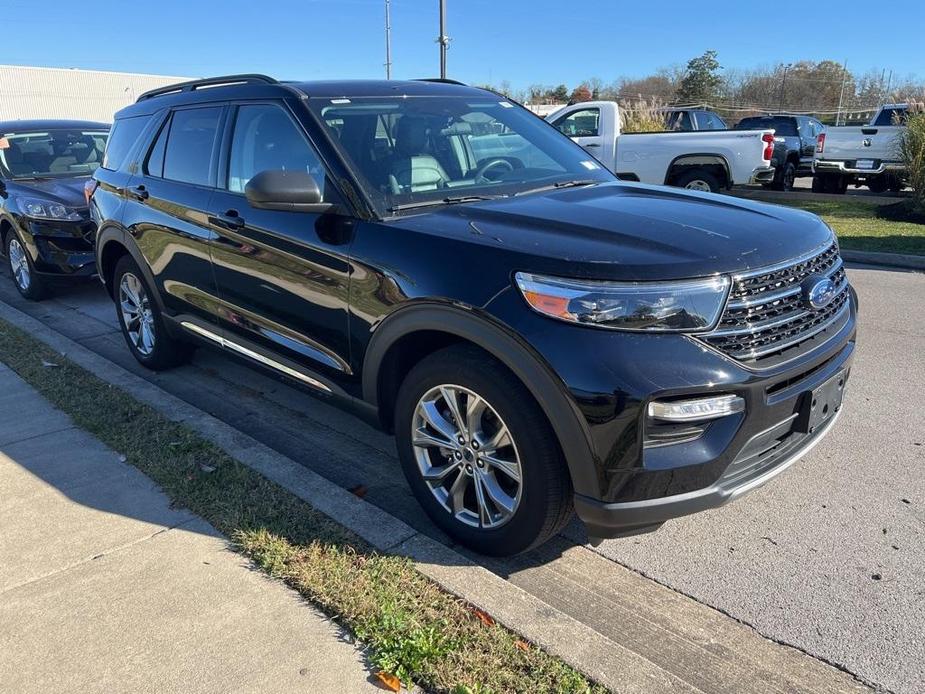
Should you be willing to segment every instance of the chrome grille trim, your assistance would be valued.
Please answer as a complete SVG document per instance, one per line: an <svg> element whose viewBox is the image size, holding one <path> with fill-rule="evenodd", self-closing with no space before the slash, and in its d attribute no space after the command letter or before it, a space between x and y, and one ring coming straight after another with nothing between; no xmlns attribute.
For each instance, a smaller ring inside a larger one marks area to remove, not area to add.
<svg viewBox="0 0 925 694"><path fill-rule="evenodd" d="M787 263L757 269L735 275L727 302L720 319L714 329L697 337L714 348L738 360L752 362L795 347L821 333L844 317L850 303L849 285L836 242L832 241ZM810 308L803 302L801 284L808 277L814 275L827 277L836 283L835 295L829 304L819 309Z"/></svg>

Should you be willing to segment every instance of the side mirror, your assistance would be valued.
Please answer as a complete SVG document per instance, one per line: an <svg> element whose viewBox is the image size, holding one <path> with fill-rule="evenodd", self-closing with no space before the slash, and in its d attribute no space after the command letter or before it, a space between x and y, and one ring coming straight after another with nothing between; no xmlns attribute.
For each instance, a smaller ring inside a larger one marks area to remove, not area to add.
<svg viewBox="0 0 925 694"><path fill-rule="evenodd" d="M254 175L245 187L245 195L251 207L259 209L299 212L321 213L329 211L334 205L322 202L322 194L318 184L313 176L303 171L267 170Z"/></svg>

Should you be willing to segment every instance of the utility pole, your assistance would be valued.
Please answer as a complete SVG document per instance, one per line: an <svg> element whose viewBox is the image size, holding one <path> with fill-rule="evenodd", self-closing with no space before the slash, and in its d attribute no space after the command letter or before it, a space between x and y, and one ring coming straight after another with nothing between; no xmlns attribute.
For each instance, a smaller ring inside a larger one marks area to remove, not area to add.
<svg viewBox="0 0 925 694"><path fill-rule="evenodd" d="M781 85L780 90L779 98L778 113L782 112L782 107L787 74L792 65L793 64L787 64L783 66L783 72Z"/></svg>
<svg viewBox="0 0 925 694"><path fill-rule="evenodd" d="M446 33L446 0L439 0L439 29L440 33L436 41L440 46L440 75L441 79L446 79L447 74L446 65L446 53L450 40Z"/></svg>
<svg viewBox="0 0 925 694"><path fill-rule="evenodd" d="M386 51L386 60L385 64L387 81L391 79L391 69L392 65L391 54L391 32L390 9L390 0L385 0L385 29Z"/></svg>
<svg viewBox="0 0 925 694"><path fill-rule="evenodd" d="M848 73L847 70L847 58L843 65L843 78L836 116L836 126L840 125L842 107L847 80Z"/></svg>

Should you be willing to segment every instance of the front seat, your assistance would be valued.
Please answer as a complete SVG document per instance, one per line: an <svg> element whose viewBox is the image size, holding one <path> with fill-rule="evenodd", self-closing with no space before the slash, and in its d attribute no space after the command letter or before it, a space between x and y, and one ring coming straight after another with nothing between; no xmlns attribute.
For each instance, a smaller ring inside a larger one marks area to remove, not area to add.
<svg viewBox="0 0 925 694"><path fill-rule="evenodd" d="M437 159L428 153L427 133L428 127L426 119L405 114L397 123L395 138L395 159L389 175L389 183L393 194L434 190L441 188L449 181L449 177Z"/></svg>

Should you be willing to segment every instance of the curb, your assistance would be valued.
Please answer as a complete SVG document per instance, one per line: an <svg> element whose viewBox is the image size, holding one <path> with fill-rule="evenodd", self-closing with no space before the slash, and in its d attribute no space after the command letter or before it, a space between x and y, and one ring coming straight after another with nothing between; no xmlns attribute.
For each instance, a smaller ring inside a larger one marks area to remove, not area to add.
<svg viewBox="0 0 925 694"><path fill-rule="evenodd" d="M479 565L452 549L420 533L400 520L194 406L100 356L8 304L0 300L0 318L21 329L107 383L118 387L172 421L184 424L225 451L228 455L283 487L350 530L381 552L411 557L419 571L451 593L492 615L499 622L608 688L623 693L696 692L688 683Z"/></svg>
<svg viewBox="0 0 925 694"><path fill-rule="evenodd" d="M862 251L840 248L841 257L846 261L874 265L880 265L890 267L925 271L925 255L915 255Z"/></svg>

